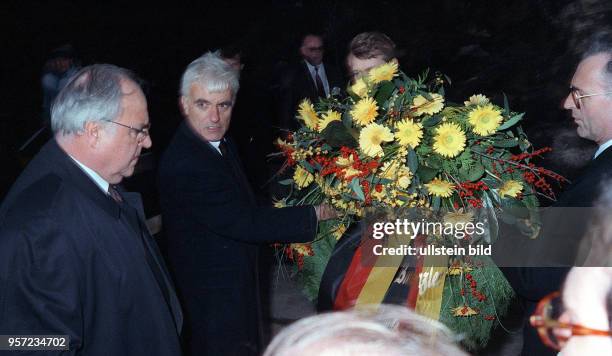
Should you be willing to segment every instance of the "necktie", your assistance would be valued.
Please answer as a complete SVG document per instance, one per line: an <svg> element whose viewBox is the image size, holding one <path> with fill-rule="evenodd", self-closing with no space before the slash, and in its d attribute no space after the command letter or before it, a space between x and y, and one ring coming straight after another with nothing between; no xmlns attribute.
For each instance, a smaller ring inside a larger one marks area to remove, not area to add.
<svg viewBox="0 0 612 356"><path fill-rule="evenodd" d="M109 195L118 203L122 203L123 201L122 197L121 196L118 192L115 186L111 185L109 185L108 190Z"/></svg>
<svg viewBox="0 0 612 356"><path fill-rule="evenodd" d="M320 76L319 75L318 71L319 67L317 66L315 66L315 79L317 90L317 95L320 97L326 97L324 86Z"/></svg>

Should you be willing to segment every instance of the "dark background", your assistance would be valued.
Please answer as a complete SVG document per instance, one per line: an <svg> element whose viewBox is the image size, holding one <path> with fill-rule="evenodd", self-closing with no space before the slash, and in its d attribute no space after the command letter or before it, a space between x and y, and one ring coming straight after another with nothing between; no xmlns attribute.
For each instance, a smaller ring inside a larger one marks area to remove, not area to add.
<svg viewBox="0 0 612 356"><path fill-rule="evenodd" d="M179 78L188 63L206 51L233 43L242 48L251 90L258 90L264 102L250 103L253 112L265 111L273 97L274 81L284 64L296 60L300 35L307 30L325 34L326 48L325 60L343 68L347 44L354 35L362 31L377 30L387 34L398 44L402 69L412 77L426 68L443 72L452 79L452 86L447 89L448 100L461 102L472 94L483 93L501 105L503 92L507 94L513 110L528 112L523 125L536 146L552 145L557 151L546 164L571 177L580 167L583 158L588 156L589 145L576 137L571 119L560 107L577 61L575 56L585 35L612 22L612 2L595 0L518 0L496 1L489 0L373 1L349 0L306 1L288 0L242 2L234 0L170 2L160 5L136 2L52 1L3 1L0 6L0 34L2 73L0 84L0 136L1 162L0 198L4 194L25 163L35 152L35 145L20 153L17 148L40 127L41 95L40 80L41 70L50 50L66 43L73 44L83 65L105 62L132 69L145 81L144 87L148 97L155 157L162 151L180 119L176 103ZM273 127L276 117L266 118Z"/></svg>

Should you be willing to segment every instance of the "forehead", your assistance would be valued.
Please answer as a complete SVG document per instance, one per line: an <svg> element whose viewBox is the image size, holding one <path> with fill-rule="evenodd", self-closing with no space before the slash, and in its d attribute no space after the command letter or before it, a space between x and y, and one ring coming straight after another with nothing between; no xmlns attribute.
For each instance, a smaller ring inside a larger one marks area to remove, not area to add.
<svg viewBox="0 0 612 356"><path fill-rule="evenodd" d="M217 91L211 92L204 86L200 83L193 83L190 87L189 94L189 98L193 101L203 100L207 102L214 103L218 103L226 101L231 101L232 97L231 92L229 88L222 91Z"/></svg>
<svg viewBox="0 0 612 356"><path fill-rule="evenodd" d="M314 47L322 45L322 40L320 37L311 35L309 35L305 37L303 41L303 46L308 47Z"/></svg>
<svg viewBox="0 0 612 356"><path fill-rule="evenodd" d="M347 64L350 70L355 72L368 70L375 67L385 63L384 59L380 56L375 57L366 59L362 59L358 58L351 54L350 53L347 59Z"/></svg>
<svg viewBox="0 0 612 356"><path fill-rule="evenodd" d="M572 80L573 85L579 88L586 86L601 85L605 85L605 79L604 68L610 59L610 55L602 53L590 56L581 61L578 66Z"/></svg>

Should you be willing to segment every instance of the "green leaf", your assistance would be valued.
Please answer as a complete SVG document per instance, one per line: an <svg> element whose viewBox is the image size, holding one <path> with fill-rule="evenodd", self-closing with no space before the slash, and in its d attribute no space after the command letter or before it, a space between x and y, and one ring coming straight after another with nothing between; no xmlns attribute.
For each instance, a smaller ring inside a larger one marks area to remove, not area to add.
<svg viewBox="0 0 612 356"><path fill-rule="evenodd" d="M407 163L409 168L411 172L416 172L419 167L418 158L417 154L415 152L412 148L409 148L408 152Z"/></svg>
<svg viewBox="0 0 612 356"><path fill-rule="evenodd" d="M436 116L432 116L426 119L422 122L423 127L432 127L436 125L441 121L441 117L437 115Z"/></svg>
<svg viewBox="0 0 612 356"><path fill-rule="evenodd" d="M438 169L431 168L426 166L421 166L418 168L417 175L422 183L427 183L433 179L438 173Z"/></svg>
<svg viewBox="0 0 612 356"><path fill-rule="evenodd" d="M468 173L467 178L469 181L474 182L478 180L482 177L485 172L485 170L483 166L479 163L475 164L477 165L472 166Z"/></svg>
<svg viewBox="0 0 612 356"><path fill-rule="evenodd" d="M507 129L511 127L523 119L524 113L520 113L520 114L514 116L504 123L499 127L498 127L497 131L502 131Z"/></svg>
<svg viewBox="0 0 612 356"><path fill-rule="evenodd" d="M510 116L510 111L508 99L505 93L503 93L504 103L504 115L506 116Z"/></svg>
<svg viewBox="0 0 612 356"><path fill-rule="evenodd" d="M292 185L294 181L292 180L294 179L287 179L279 181L278 180L278 184L284 185L288 186L286 185Z"/></svg>
<svg viewBox="0 0 612 356"><path fill-rule="evenodd" d="M314 173L315 170L314 169L310 163L309 163L305 160L300 160L299 162L301 166L302 166L311 173Z"/></svg>
<svg viewBox="0 0 612 356"><path fill-rule="evenodd" d="M359 179L357 178L353 178L351 182L350 186L353 191L361 201L365 201L365 196L363 192L359 183Z"/></svg>
<svg viewBox="0 0 612 356"><path fill-rule="evenodd" d="M338 148L342 146L346 146L352 148L357 147L357 141L353 136L348 128L338 121L333 121L328 124L328 126L323 130L322 135L326 141L330 146L334 148Z"/></svg>
<svg viewBox="0 0 612 356"><path fill-rule="evenodd" d="M375 96L375 99L380 109L381 108L382 108L384 104L389 98L394 90L395 90L395 86L393 82L389 81L388 81L381 84Z"/></svg>
<svg viewBox="0 0 612 356"><path fill-rule="evenodd" d="M438 196L434 196L432 200L432 205L431 207L433 211L438 211L440 208L441 202L441 198Z"/></svg>
<svg viewBox="0 0 612 356"><path fill-rule="evenodd" d="M500 140L493 142L493 146L503 148L507 148L514 147L518 145L518 140L516 139L504 139Z"/></svg>

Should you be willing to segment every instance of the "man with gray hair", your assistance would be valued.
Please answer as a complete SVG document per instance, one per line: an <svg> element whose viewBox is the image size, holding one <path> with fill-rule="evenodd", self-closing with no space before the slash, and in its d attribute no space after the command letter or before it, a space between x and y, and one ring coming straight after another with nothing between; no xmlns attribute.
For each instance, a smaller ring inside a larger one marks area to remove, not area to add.
<svg viewBox="0 0 612 356"><path fill-rule="evenodd" d="M262 346L261 307L258 279L258 245L274 242L308 242L315 237L318 220L331 218L336 213L327 206L308 206L277 209L270 207L258 207L243 171L234 145L225 136L230 124L232 109L238 88L238 73L214 53L208 53L194 61L186 68L181 81L181 104L185 120L178 129L162 158L159 171L160 198L168 249L168 262L175 279L186 317L185 334L185 353L192 355L257 355Z"/></svg>
<svg viewBox="0 0 612 356"><path fill-rule="evenodd" d="M85 355L181 355L179 337L182 325L182 313L163 261L154 241L146 229L140 197L135 193L120 192L116 186L124 178L132 175L142 149L151 147L146 98L129 71L112 65L100 64L85 67L73 76L54 100L51 119L54 136L33 159L12 187L0 208L0 335L65 335L70 341L55 340L52 344L66 346L53 352L58 354Z"/></svg>

